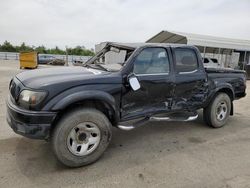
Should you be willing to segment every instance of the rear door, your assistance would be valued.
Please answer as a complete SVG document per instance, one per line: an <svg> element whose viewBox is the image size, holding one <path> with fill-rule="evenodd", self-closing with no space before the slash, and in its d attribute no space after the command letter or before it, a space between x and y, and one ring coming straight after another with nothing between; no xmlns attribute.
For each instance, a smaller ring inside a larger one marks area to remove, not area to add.
<svg viewBox="0 0 250 188"><path fill-rule="evenodd" d="M172 108L178 110L195 110L198 108L200 108L205 101L207 97L208 91L207 79L207 75L202 65L201 58L198 53L199 53L195 48L187 47L175 47L177 48L172 48L173 52L173 56L175 68L175 84L176 84L174 93L173 106Z"/></svg>

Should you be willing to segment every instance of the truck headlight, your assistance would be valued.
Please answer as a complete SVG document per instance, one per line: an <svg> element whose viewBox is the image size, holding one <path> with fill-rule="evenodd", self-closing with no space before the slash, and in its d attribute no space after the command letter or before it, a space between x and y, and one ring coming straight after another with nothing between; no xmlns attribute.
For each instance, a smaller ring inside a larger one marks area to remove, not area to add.
<svg viewBox="0 0 250 188"><path fill-rule="evenodd" d="M34 91L28 90L24 90L20 93L19 97L18 102L20 106L26 108L26 109L30 109L38 104L43 101L46 96L47 93L43 91Z"/></svg>

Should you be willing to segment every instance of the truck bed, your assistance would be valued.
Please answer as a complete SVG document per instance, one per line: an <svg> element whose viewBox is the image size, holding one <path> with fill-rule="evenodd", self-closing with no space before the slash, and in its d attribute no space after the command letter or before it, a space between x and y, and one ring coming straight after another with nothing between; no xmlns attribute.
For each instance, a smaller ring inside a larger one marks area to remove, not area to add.
<svg viewBox="0 0 250 188"><path fill-rule="evenodd" d="M241 70L236 70L229 68L214 68L210 67L212 68L205 68L206 72L209 73L240 73L245 74L245 71Z"/></svg>
<svg viewBox="0 0 250 188"><path fill-rule="evenodd" d="M245 93L246 87L246 72L242 70L237 70L226 68L205 68L206 73L207 71L208 79L210 80L210 84L212 82L215 87L219 87L215 85L217 85L221 82L226 82L232 85L235 95L235 99L238 99L245 96L247 94Z"/></svg>

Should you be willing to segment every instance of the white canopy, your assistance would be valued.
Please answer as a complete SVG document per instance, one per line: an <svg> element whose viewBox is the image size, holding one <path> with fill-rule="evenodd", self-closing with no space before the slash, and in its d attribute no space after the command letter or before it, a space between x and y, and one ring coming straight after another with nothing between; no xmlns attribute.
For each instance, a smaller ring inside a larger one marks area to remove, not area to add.
<svg viewBox="0 0 250 188"><path fill-rule="evenodd" d="M239 51L250 51L250 40L234 39L219 37L217 37L204 35L187 33L171 31L161 31L161 32L154 36L145 42L156 43L176 43L193 45L201 47L216 48L227 49L231 49Z"/></svg>

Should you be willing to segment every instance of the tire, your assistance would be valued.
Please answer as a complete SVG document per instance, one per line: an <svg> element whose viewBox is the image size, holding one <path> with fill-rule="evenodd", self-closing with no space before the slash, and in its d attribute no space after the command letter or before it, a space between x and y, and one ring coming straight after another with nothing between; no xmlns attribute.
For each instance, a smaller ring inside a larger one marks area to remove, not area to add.
<svg viewBox="0 0 250 188"><path fill-rule="evenodd" d="M111 140L112 134L111 127L111 123L103 113L95 109L90 108L80 109L78 108L64 115L58 123L55 128L52 134L52 148L58 160L65 165L69 167L79 167L87 165L94 162L99 159L104 152L108 146Z"/></svg>
<svg viewBox="0 0 250 188"><path fill-rule="evenodd" d="M231 107L231 100L229 96L225 93L218 93L208 106L209 107L204 108L203 112L203 116L205 123L214 128L218 128L223 127L226 123L230 115Z"/></svg>

